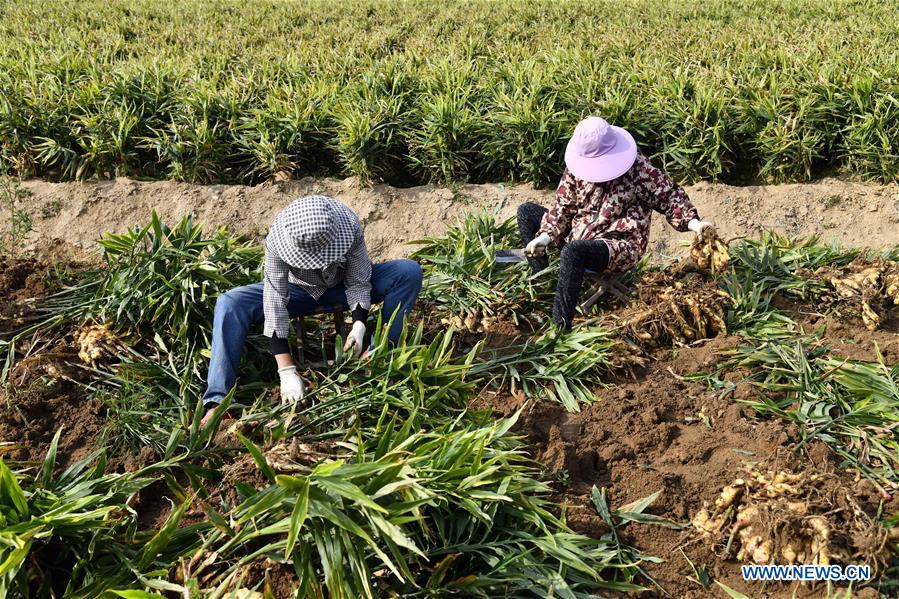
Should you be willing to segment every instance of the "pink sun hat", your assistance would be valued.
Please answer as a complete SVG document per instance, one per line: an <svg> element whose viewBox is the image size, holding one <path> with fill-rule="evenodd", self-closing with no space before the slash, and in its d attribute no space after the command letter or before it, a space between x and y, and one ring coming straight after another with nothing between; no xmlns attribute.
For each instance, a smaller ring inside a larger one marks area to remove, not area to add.
<svg viewBox="0 0 899 599"><path fill-rule="evenodd" d="M565 154L565 163L569 170L575 177L589 182L598 183L609 181L618 178L629 170L636 159L637 149L634 139L625 129L611 125L600 117L590 116L578 123L567 146Z"/></svg>

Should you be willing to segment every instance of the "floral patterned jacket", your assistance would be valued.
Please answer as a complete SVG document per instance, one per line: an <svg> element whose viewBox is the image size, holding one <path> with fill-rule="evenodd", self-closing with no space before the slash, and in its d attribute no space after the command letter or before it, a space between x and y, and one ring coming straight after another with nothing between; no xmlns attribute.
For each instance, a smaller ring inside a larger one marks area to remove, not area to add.
<svg viewBox="0 0 899 599"><path fill-rule="evenodd" d="M544 214L539 233L548 233L558 248L568 241L602 239L608 244L610 256L608 271L623 272L634 266L647 251L652 210L660 211L677 231L686 232L689 220L700 217L684 190L667 175L653 166L646 157L638 153L635 163L628 172L614 180L602 183L592 183L576 178L566 168L556 192L556 204Z"/></svg>

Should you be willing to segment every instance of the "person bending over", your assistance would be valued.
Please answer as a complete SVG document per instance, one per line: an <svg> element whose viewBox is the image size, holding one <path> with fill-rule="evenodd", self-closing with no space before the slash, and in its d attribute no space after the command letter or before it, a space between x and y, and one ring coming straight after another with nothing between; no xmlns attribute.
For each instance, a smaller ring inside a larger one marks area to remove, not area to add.
<svg viewBox="0 0 899 599"><path fill-rule="evenodd" d="M373 303L383 302L382 312L385 320L396 314L387 335L394 344L400 336L406 315L413 309L423 281L422 270L416 262L406 259L393 260L373 265L369 257L360 220L347 206L329 197L313 195L296 199L277 215L266 238L263 282L232 289L219 297L215 305L211 354L206 391L203 400L206 413L203 419L204 425L235 384L246 338L251 325L264 321L264 335L270 338L271 350L277 363L282 401L293 402L304 399L304 385L293 362L288 344L290 318L339 309L352 310L353 324L344 348L356 358L361 353L369 309Z"/></svg>
<svg viewBox="0 0 899 599"><path fill-rule="evenodd" d="M639 152L631 135L624 129L610 125L602 118L591 116L578 123L566 148L564 172L556 192L555 204L550 210L531 202L520 205L517 215L519 231L530 266L536 272L548 267L546 248L551 245L561 249L560 268L552 315L555 326L570 330L585 271L620 273L631 269L647 251L652 210L664 214L671 226L682 232L689 230L698 234L712 224L702 220L683 189Z"/></svg>

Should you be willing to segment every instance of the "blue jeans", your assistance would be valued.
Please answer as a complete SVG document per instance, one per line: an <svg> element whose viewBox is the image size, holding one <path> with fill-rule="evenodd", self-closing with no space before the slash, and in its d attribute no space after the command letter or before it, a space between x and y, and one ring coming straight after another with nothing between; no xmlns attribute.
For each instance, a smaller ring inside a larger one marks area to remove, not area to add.
<svg viewBox="0 0 899 599"><path fill-rule="evenodd" d="M240 362L248 332L251 326L264 321L263 298L263 282L236 288L221 295L215 304L211 354L208 376L207 390L203 399L204 404L221 403L235 385ZM371 282L372 286L371 298L373 303L383 302L382 314L386 322L396 311L396 316L388 332L389 339L395 343L399 338L406 316L413 308L422 285L423 276L421 267L413 260L401 259L373 265ZM297 285L289 285L288 311L291 317L313 314L338 308L348 309L344 285L340 284L327 290L318 301Z"/></svg>

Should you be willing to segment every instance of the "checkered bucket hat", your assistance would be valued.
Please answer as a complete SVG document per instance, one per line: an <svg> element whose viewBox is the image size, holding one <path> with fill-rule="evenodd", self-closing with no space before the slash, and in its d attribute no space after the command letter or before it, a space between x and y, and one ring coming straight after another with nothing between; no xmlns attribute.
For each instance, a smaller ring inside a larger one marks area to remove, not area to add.
<svg viewBox="0 0 899 599"><path fill-rule="evenodd" d="M302 269L321 269L345 256L355 240L355 234L359 224L358 218L349 208L334 199L323 196L305 196L295 200L277 215L269 232L268 237L279 257L292 267Z"/></svg>

